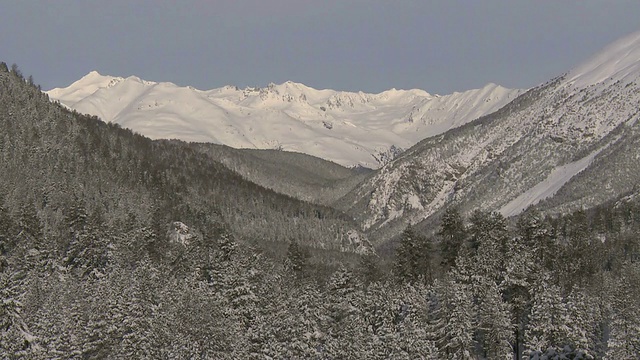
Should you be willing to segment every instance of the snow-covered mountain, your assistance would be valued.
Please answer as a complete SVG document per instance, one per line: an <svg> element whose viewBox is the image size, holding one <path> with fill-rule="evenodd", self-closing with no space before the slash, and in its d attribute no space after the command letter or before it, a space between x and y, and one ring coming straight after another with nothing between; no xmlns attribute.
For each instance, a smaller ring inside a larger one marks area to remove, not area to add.
<svg viewBox="0 0 640 360"><path fill-rule="evenodd" d="M313 89L302 84L291 82L259 88L239 88L230 86L204 91L189 87L181 87L171 83L146 81L134 76L125 78L101 75L94 71L67 87L53 89L47 92L50 98L80 112L98 116L108 122L114 122L154 139L171 138L197 142L210 142L238 148L281 149L309 154L347 166L360 166L377 168L426 137L436 135L497 110L523 92L489 84L482 88L443 96L432 95L422 90L390 90L375 94Z"/></svg>
<svg viewBox="0 0 640 360"><path fill-rule="evenodd" d="M480 209L500 211L506 216L516 215L529 206L555 196L556 200L547 200L547 209L556 208L566 211L582 206L591 206L614 198L632 190L638 184L640 171L640 150L637 145L640 141L640 49L640 31L617 41L564 75L530 90L496 112L439 135L425 139L376 172L361 185L341 200L340 206L356 216L368 231L383 233L387 237L401 230L407 222L428 224L446 207L456 205L464 212Z"/></svg>

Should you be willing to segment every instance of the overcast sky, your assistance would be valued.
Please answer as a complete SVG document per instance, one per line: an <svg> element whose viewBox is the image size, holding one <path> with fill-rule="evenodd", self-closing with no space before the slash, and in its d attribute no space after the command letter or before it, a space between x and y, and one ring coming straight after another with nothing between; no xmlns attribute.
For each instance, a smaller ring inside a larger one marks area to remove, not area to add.
<svg viewBox="0 0 640 360"><path fill-rule="evenodd" d="M433 93L443 94L480 87L491 81L514 89L532 87L565 72L613 40L640 29L640 0L440 0L229 0L175 1L145 0L71 1L0 0L0 61L18 64L25 75L32 75L44 89L66 86L92 70L115 76L136 75L146 80L166 81L208 89L225 85L260 86L292 80L317 88L378 92L391 88L420 88Z"/></svg>

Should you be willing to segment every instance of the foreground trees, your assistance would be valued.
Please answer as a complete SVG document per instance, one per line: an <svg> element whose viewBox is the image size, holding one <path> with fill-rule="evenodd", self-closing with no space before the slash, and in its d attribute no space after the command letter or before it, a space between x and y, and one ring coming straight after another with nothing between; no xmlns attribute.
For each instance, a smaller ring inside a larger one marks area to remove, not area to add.
<svg viewBox="0 0 640 360"><path fill-rule="evenodd" d="M5 251L0 290L0 350L17 358L93 357L178 358L277 358L510 359L515 358L630 359L639 357L640 267L633 255L609 271L605 261L594 277L582 278L569 267L548 267L534 239L548 236L549 224L521 223L512 232L505 227L505 220L496 214L475 213L468 238L460 247L454 264L446 270L424 271L441 265L422 261L440 256L437 252L419 253L427 238L410 228L403 234L394 264L395 276L391 281L376 279L370 272L357 270L359 265L337 267L325 281L301 273L314 254L294 244L286 248L285 261L273 262L237 241L227 230L209 228L210 238L198 233L185 244L155 235L154 245L164 251L138 249L143 253L133 256L128 244L148 238L143 228L115 235L112 229L94 230L91 224L92 214L69 217L88 221L68 221L74 229L65 249L58 254L34 248L40 241L15 240L17 223L10 214L4 214L4 244L14 244ZM572 251L552 236L555 248L567 257ZM373 261L369 254L364 263ZM429 278L427 274L444 274Z"/></svg>

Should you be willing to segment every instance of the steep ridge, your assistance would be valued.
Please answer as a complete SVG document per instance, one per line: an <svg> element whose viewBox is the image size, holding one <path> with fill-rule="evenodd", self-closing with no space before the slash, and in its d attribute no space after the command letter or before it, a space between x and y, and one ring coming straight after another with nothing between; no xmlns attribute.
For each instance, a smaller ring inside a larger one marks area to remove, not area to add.
<svg viewBox="0 0 640 360"><path fill-rule="evenodd" d="M80 218L92 218L97 225L122 232L122 241L130 241L143 254L147 245L155 253L167 239L162 238L169 225L181 223L185 224L203 239L223 230L238 240L267 247L279 242L285 246L293 240L302 245L331 251L366 252L370 249L366 240L357 230L357 224L345 214L331 208L298 200L250 182L215 159L180 141L153 141L114 124L106 124L94 116L80 115L50 102L48 97L0 62L0 115L0 194L3 204L8 213L17 214L29 211L45 247L68 246L68 218L75 208L83 208ZM351 172L335 164L337 174ZM119 243L121 249L130 245Z"/></svg>
<svg viewBox="0 0 640 360"><path fill-rule="evenodd" d="M500 210L506 215L515 215L524 208L552 196L583 171L595 180L581 180L582 191L571 196L571 204L566 204L565 210L574 209L584 204L593 205L629 189L631 179L627 175L624 186L618 186L609 193L598 188L586 189L587 183L607 184L604 179L612 180L616 170L603 177L598 170L606 162L605 157L616 152L623 142L633 141L632 129L636 122L640 101L640 87L638 82L640 57L640 33L634 33L616 42L565 75L532 89L498 111L438 136L426 139L407 151L397 159L383 167L339 202L339 206L360 219L365 229L383 239L399 232L408 223L428 225L437 214L447 206L458 205L464 213L475 209ZM592 200L586 201L588 191ZM608 194L596 197L594 193Z"/></svg>
<svg viewBox="0 0 640 360"><path fill-rule="evenodd" d="M388 90L378 94L357 93L331 90L317 90L302 84L291 82L259 88L240 89L232 86L203 91L189 87L180 87L174 84L145 81L133 76L127 78L104 76L94 71L67 87L53 89L47 92L50 97L79 112L95 115L108 122L113 122L154 139L177 139L194 142L209 142L238 148L279 149L304 153L332 161L345 166L361 166L376 169L425 137L436 135L498 109L519 95L522 91L509 89L490 83L483 88L443 96L432 95L422 90Z"/></svg>

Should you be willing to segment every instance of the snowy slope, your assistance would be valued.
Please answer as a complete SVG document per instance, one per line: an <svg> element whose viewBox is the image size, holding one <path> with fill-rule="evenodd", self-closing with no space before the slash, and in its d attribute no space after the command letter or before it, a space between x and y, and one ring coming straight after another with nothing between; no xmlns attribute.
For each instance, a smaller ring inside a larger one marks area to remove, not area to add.
<svg viewBox="0 0 640 360"><path fill-rule="evenodd" d="M514 216L526 210L529 206L534 205L545 199L552 197L555 193L573 177L588 167L592 163L594 159L603 149L598 149L582 159L554 168L549 174L545 180L532 187L502 207L499 211L503 216Z"/></svg>
<svg viewBox="0 0 640 360"><path fill-rule="evenodd" d="M565 78L565 83L573 86L576 88L585 88L600 83L613 83L619 81L626 84L637 80L640 75L640 30L622 38L614 42L606 47L597 54L575 68L568 73Z"/></svg>
<svg viewBox="0 0 640 360"><path fill-rule="evenodd" d="M636 137L624 135L635 126L640 110L640 32L621 39L567 73L525 93L496 112L436 136L425 139L405 152L400 157L381 168L362 184L342 199L338 205L358 219L369 232L383 234L387 238L402 230L407 223L427 223L443 209L454 204L467 214L475 209L501 211L506 215L516 215L528 206L559 193L581 174L605 178L592 166L608 162L600 158L610 153L607 149L630 148L619 143ZM573 196L571 207L591 206L607 198L588 195L606 190L599 188L586 188L579 191L586 196ZM608 198L614 198L629 188L628 184L607 185ZM638 181L632 177L625 181ZM590 183L583 179L581 183Z"/></svg>
<svg viewBox="0 0 640 360"><path fill-rule="evenodd" d="M127 78L104 76L94 71L67 87L48 91L49 97L77 111L98 116L107 122L115 122L151 138L175 138L188 141L217 143L239 148L280 149L305 153L333 161L346 166L358 165L376 168L391 160L395 155L426 137L436 135L499 109L522 92L491 84L479 89L442 96L432 95L422 90L390 90L377 94L358 93L329 90L317 90L298 83L271 84L264 88L251 88L241 89L231 86L205 91L173 84L145 81L133 76Z"/></svg>

